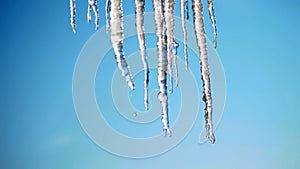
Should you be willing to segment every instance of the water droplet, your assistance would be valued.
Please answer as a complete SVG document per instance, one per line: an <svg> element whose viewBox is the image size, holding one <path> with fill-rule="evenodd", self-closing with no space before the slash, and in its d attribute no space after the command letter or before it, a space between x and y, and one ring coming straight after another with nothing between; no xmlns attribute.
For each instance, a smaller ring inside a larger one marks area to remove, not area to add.
<svg viewBox="0 0 300 169"><path fill-rule="evenodd" d="M138 113L136 112L134 112L133 115L135 117L137 117Z"/></svg>

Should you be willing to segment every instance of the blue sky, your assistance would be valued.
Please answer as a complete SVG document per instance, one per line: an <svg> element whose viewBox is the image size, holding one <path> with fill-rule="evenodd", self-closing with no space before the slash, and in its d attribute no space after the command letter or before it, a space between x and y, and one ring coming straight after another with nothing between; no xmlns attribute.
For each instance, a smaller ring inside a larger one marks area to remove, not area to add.
<svg viewBox="0 0 300 169"><path fill-rule="evenodd" d="M119 168L207 168L211 169L220 168L233 169L238 168L279 169L283 168L296 169L300 167L299 161L300 157L299 108L300 93L298 89L300 82L300 61L297 50L299 45L300 34L298 30L300 26L299 17L299 2L295 0L281 1L234 0L216 1L215 6L218 30L218 46L217 50L222 61L226 77L227 87L226 104L222 120L216 132L217 140L214 146L209 143L200 146L197 142L200 130L196 125L202 125L202 115L198 116L196 124L186 139L176 147L167 153L152 158L136 160L118 157L103 150L91 141L81 127L74 109L72 97L72 77L77 58L83 46L94 32L94 24L86 24L86 15L87 1L77 1L77 35L73 34L69 24L69 2L56 0L50 1L17 0L2 2L0 13L1 29L0 33L1 39L0 63L1 71L1 116L0 121L1 135L1 153L0 164L2 168L13 169L18 168L31 169L35 168L44 169L60 169L70 168L74 169ZM100 27L105 25L104 0L98 3L100 14ZM134 14L133 2L124 2L124 15ZM205 11L206 26L208 37L212 39L210 22ZM146 0L147 12L152 11L151 0ZM179 16L179 3L176 3L176 15Z"/></svg>

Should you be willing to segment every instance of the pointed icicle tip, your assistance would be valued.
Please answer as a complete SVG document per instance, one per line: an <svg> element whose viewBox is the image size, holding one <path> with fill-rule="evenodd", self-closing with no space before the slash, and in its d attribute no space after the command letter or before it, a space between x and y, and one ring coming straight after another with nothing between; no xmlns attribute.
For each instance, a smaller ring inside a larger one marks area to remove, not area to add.
<svg viewBox="0 0 300 169"><path fill-rule="evenodd" d="M213 0L208 0L207 3L208 1L208 6L209 14L213 29L213 34L214 36L213 43L215 49L217 46L217 33L216 22L215 15L213 4Z"/></svg>
<svg viewBox="0 0 300 169"><path fill-rule="evenodd" d="M168 128L166 129L165 130L164 128L163 133L165 137L167 136L171 137L172 135L172 131Z"/></svg>

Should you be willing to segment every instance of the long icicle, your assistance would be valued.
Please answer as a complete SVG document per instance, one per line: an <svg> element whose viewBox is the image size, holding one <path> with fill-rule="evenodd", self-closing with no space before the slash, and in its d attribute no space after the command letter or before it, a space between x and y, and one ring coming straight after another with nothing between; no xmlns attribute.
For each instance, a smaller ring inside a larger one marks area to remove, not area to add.
<svg viewBox="0 0 300 169"><path fill-rule="evenodd" d="M74 33L76 33L76 25L75 21L76 23L75 19L76 9L76 4L75 0L70 0L70 24Z"/></svg>
<svg viewBox="0 0 300 169"><path fill-rule="evenodd" d="M204 91L203 92L203 102L204 100L206 106L205 109L205 119L206 135L210 140L213 144L215 142L215 138L213 133L212 118L212 100L210 88L210 74L208 60L207 50L206 43L206 39L204 27L203 12L203 6L201 0L192 0L193 5L192 6L193 11L194 15L194 28L196 36L196 39L199 51L200 57L200 63L202 78Z"/></svg>
<svg viewBox="0 0 300 169"><path fill-rule="evenodd" d="M125 77L127 83L129 87L133 90L135 89L134 85L129 67L127 63L124 55L123 46L124 35L123 32L123 15L122 4L122 0L111 0L110 22L110 26L111 32L110 30L111 36L111 40L112 44L115 54L115 58L123 77Z"/></svg>
<svg viewBox="0 0 300 169"><path fill-rule="evenodd" d="M186 24L186 20L188 17L188 1L186 0L181 0L181 20L182 28L184 39L184 55L185 61L186 71L188 71L188 61L187 44L187 33Z"/></svg>
<svg viewBox="0 0 300 169"><path fill-rule="evenodd" d="M208 0L208 7L209 11L210 19L211 20L214 34L214 48L218 47L217 46L217 32L216 23L214 11L213 4L213 0Z"/></svg>
<svg viewBox="0 0 300 169"><path fill-rule="evenodd" d="M148 63L146 53L145 37L144 30L144 14L145 4L145 0L135 0L135 5L136 9L135 14L136 12L136 27L138 36L140 52L141 54L141 59L143 63L144 69L144 105L146 110L148 110L148 90L149 74Z"/></svg>
<svg viewBox="0 0 300 169"><path fill-rule="evenodd" d="M158 79L159 91L158 98L162 107L162 116L163 130L165 135L167 135L171 136L171 132L169 128L168 111L168 104L167 83L167 63L168 65L167 56L167 51L166 36L165 32L166 30L164 25L163 8L163 1L161 0L153 0L154 16L156 29L157 41L158 61Z"/></svg>
<svg viewBox="0 0 300 169"><path fill-rule="evenodd" d="M173 91L173 71L172 64L173 66L172 59L173 57L172 52L172 48L174 41L174 0L165 0L163 6L164 4L164 16L166 29L167 43L167 51L168 65L168 69L170 77L170 84L169 92L172 93Z"/></svg>
<svg viewBox="0 0 300 169"><path fill-rule="evenodd" d="M106 3L106 33L108 33L110 28L109 27L109 12L111 7L110 6L110 0L107 0Z"/></svg>
<svg viewBox="0 0 300 169"><path fill-rule="evenodd" d="M91 12L92 8L95 16L95 25L96 29L95 27L96 31L99 27L99 17L97 4L97 0L88 0L88 6L87 19L89 23L91 20Z"/></svg>

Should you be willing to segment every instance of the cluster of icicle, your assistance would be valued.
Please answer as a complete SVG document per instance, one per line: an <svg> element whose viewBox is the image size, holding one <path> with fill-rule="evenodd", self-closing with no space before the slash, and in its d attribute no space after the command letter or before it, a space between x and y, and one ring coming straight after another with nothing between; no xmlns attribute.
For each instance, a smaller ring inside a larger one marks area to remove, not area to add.
<svg viewBox="0 0 300 169"><path fill-rule="evenodd" d="M164 134L171 136L171 132L169 127L168 112L168 94L167 77L169 77L169 93L173 93L173 74L175 74L175 78L176 86L178 86L177 53L178 44L175 40L174 33L174 8L175 0L152 0L153 2L154 16L157 40L158 66L158 79L159 91L158 98L162 107L162 121ZM210 73L209 68L203 17L203 6L201 0L192 0L192 5L194 25L194 31L196 36L197 44L199 51L201 72L203 84L203 100L205 103L205 118L206 136L213 144L215 141L212 123L212 102L210 86ZM112 45L115 53L115 58L118 66L129 87L133 90L135 89L129 67L124 56L123 45L124 36L123 31L123 19L122 0L106 0L106 30L110 32ZM144 20L145 0L135 0L136 26L141 58L144 68L144 101L145 109L148 110L148 93L149 71L146 51L144 27ZM186 71L188 71L187 35L186 24L186 20L189 19L188 6L188 0L180 0L181 13L182 29L184 37L184 56L186 67ZM99 18L96 0L88 0L88 10L87 19L89 23L91 20L91 10L93 9L95 16L95 21L96 29L99 29ZM216 25L213 4L213 0L208 0L208 7L214 33L214 46L216 49ZM76 9L75 0L70 0L70 23L75 34L76 31L75 15Z"/></svg>

